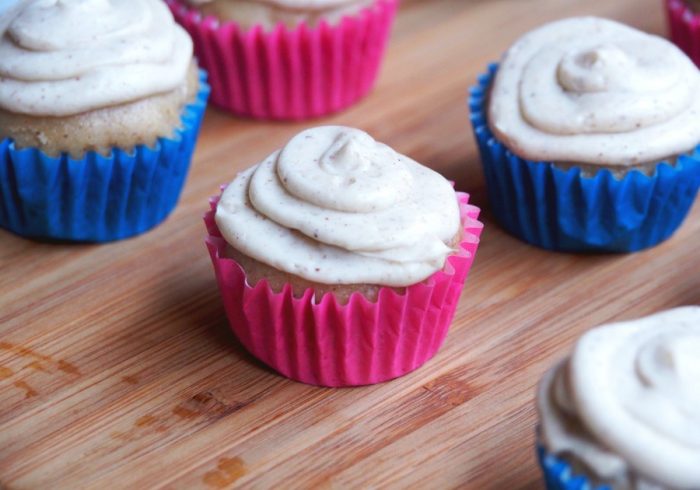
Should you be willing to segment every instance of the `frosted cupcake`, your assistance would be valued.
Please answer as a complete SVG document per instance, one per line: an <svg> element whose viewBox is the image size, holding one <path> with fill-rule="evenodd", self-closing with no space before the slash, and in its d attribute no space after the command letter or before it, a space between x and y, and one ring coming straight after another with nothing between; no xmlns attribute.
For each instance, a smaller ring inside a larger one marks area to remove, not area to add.
<svg viewBox="0 0 700 490"><path fill-rule="evenodd" d="M322 116L344 109L357 102L373 88L389 36L399 0L167 0L177 19L192 35L198 59L209 73L212 86L212 103L237 115L262 119L299 120Z"/></svg>
<svg viewBox="0 0 700 490"><path fill-rule="evenodd" d="M0 226L25 236L84 241L109 241L138 234L162 222L176 204L189 166L208 92L203 73L198 72L189 36L174 21L167 7L158 0L137 0L129 3L106 0L31 0L2 11L0 18L0 217Z"/></svg>
<svg viewBox="0 0 700 490"><path fill-rule="evenodd" d="M700 1L696 0L663 0L666 8L672 41L677 45L698 65L700 65Z"/></svg>
<svg viewBox="0 0 700 490"><path fill-rule="evenodd" d="M670 42L612 21L596 18L573 18L550 23L522 37L508 51L499 66L493 65L472 91L470 102L473 127L479 146L492 208L505 229L529 243L553 250L573 251L630 252L656 245L671 236L687 215L700 185L700 162L695 151L700 139L700 74L690 60Z"/></svg>
<svg viewBox="0 0 700 490"><path fill-rule="evenodd" d="M468 195L455 192L443 177L355 129L331 126L307 130L294 137L284 148L238 176L212 204L212 211L204 217L209 233L207 242L231 327L249 352L289 378L326 387L371 384L398 377L421 366L437 352L445 337L477 247L481 224L477 221L478 209L468 204Z"/></svg>
<svg viewBox="0 0 700 490"><path fill-rule="evenodd" d="M694 306L671 310L638 320L603 326L586 333L577 343L572 356L546 374L539 386L538 405L540 419L539 454L548 490L598 489L619 490L692 490L700 488L700 334L700 307Z"/></svg>

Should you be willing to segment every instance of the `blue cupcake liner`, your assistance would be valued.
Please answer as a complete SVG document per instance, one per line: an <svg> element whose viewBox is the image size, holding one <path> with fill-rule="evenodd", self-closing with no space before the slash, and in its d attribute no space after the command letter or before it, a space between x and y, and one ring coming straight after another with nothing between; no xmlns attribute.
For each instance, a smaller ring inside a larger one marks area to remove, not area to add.
<svg viewBox="0 0 700 490"><path fill-rule="evenodd" d="M206 72L199 70L199 90L195 100L183 109L180 126L172 137L158 139L154 146L138 145L130 152L115 148L108 157L92 151L86 152L81 159L74 159L65 153L52 158L36 148L16 149L13 141L7 138L0 141L0 227L25 237L87 242L108 242L138 235L158 225L169 215L177 203L187 175L210 89L206 81Z"/></svg>
<svg viewBox="0 0 700 490"><path fill-rule="evenodd" d="M532 162L516 156L494 137L488 126L486 114L489 88L498 69L498 64L491 64L487 73L480 76L477 85L470 90L469 103L473 130L479 148L492 210L497 219L508 232L528 243L550 250L570 252L633 252L654 246L669 238L681 224L691 208L700 187L700 146L689 154L680 156L675 166L660 161L653 176L648 176L637 170L629 171L621 180L606 169L599 170L594 176L583 176L579 167L563 170L548 162Z"/></svg>
<svg viewBox="0 0 700 490"><path fill-rule="evenodd" d="M593 484L586 476L575 474L571 466L567 461L547 452L541 444L537 444L537 457L542 470L546 488L546 490L611 490L611 486Z"/></svg>

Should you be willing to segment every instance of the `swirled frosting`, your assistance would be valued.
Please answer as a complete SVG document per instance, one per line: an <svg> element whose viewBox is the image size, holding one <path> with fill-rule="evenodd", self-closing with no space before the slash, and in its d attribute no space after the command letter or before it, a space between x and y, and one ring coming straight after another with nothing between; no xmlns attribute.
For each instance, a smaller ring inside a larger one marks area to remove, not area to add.
<svg viewBox="0 0 700 490"><path fill-rule="evenodd" d="M292 138L284 148L238 176L224 191L216 211L216 222L226 241L240 252L277 269L323 284L372 284L401 287L419 282L442 268L448 255L454 251L448 246L460 233L460 219L458 203L452 187L442 176L376 141L360 130L328 125L307 130Z"/></svg>
<svg viewBox="0 0 700 490"><path fill-rule="evenodd" d="M600 327L585 334L578 342L571 358L548 373L540 385L538 400L543 441L550 452L572 454L602 481L614 483L613 489L679 489L688 490L700 488L700 307L694 306L674 309L638 320Z"/></svg>
<svg viewBox="0 0 700 490"><path fill-rule="evenodd" d="M158 0L29 0L4 13L0 25L2 36L0 40L0 108L15 113L39 116L67 116L101 108L125 103L184 87L188 67L192 59L192 44L188 35L176 24L164 3Z"/></svg>
<svg viewBox="0 0 700 490"><path fill-rule="evenodd" d="M501 63L490 95L489 124L495 135L515 153L529 160L628 166L658 161L692 150L700 141L700 74L691 61L676 47L666 40L606 19L587 17L566 19L548 24L524 36L509 49Z"/></svg>

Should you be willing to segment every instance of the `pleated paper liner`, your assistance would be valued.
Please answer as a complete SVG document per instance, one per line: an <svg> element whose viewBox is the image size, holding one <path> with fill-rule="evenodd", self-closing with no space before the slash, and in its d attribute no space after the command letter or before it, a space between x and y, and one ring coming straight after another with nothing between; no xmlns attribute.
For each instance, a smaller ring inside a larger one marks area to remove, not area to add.
<svg viewBox="0 0 700 490"><path fill-rule="evenodd" d="M669 24L672 41L679 47L700 67L700 15L692 10L684 0L664 0Z"/></svg>
<svg viewBox="0 0 700 490"><path fill-rule="evenodd" d="M612 490L610 486L606 485L595 485L585 475L577 474L569 462L552 454L548 453L544 447L538 443L536 448L538 461L542 471L546 490Z"/></svg>
<svg viewBox="0 0 700 490"><path fill-rule="evenodd" d="M337 25L330 25L323 20L317 27L310 28L303 24L292 30L280 24L273 31L265 31L260 25L244 31L235 22L221 22L210 16L203 18L199 12L178 0L167 0L175 18L193 37L197 59L209 73L213 104L236 115L268 120L302 120L330 114L347 108L369 93L374 86L387 43L399 0L382 0L354 15L344 17Z"/></svg>
<svg viewBox="0 0 700 490"><path fill-rule="evenodd" d="M405 294L398 294L390 288L381 288L377 302L370 302L358 293L354 294L346 305L339 304L332 294L326 294L319 303L315 303L312 290L307 290L301 298L294 298L289 284L279 293L273 292L264 279L253 288L247 283L244 271L234 260L224 257L226 245L213 219L219 198L211 198L211 210L203 217L208 231L207 243L227 316L232 330L250 353L286 377L309 384L333 387L341 387L374 384L396 378L416 369L433 357L443 343L454 314L465 281L474 259L483 225L477 221L479 209L468 204L468 195L458 193L464 233L458 252L447 259L445 267L424 281L406 288Z"/></svg>
<svg viewBox="0 0 700 490"><path fill-rule="evenodd" d="M108 242L138 235L161 223L172 211L178 200L187 175L209 93L205 72L200 71L200 88L195 100L183 109L180 126L171 138L159 138L153 147L139 145L130 152L116 148L107 157L93 151L85 153L81 159L73 159L66 152L54 158L34 148L18 150L10 139L0 140L0 226L16 234L27 237L86 242Z"/></svg>
<svg viewBox="0 0 700 490"><path fill-rule="evenodd" d="M700 149L679 157L675 166L661 161L651 177L636 170L629 171L622 179L616 177L607 169L600 170L592 177L582 175L580 168L562 169L551 163L529 161L516 156L494 137L487 124L487 93L497 70L495 63L479 80L478 85L472 88L469 100L472 127L478 144L486 180L489 199L494 215L508 232L528 243L550 250L570 252L633 252L657 245L670 237L681 225L692 206L700 186Z"/></svg>

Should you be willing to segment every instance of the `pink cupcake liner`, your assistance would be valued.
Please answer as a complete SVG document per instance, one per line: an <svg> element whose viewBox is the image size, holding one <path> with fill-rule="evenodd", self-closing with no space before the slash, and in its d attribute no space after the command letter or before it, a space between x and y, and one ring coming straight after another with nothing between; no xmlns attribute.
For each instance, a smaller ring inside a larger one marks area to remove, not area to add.
<svg viewBox="0 0 700 490"><path fill-rule="evenodd" d="M193 37L198 62L208 71L212 90L211 101L214 105L238 115L260 119L283 120L302 120L325 115L345 109L366 95L374 86L398 5L398 0L381 0L354 16L347 16L334 26L322 21L318 27L310 28L303 24L291 30L280 24L268 33L260 25L244 31L234 22L221 22L210 16L203 18L199 12L175 0L166 0L176 19Z"/></svg>
<svg viewBox="0 0 700 490"><path fill-rule="evenodd" d="M679 47L700 67L700 15L694 12L687 4L684 0L664 0L665 2L670 28L672 41Z"/></svg>
<svg viewBox="0 0 700 490"><path fill-rule="evenodd" d="M245 348L256 357L286 377L309 384L333 387L365 385L383 382L403 375L420 367L435 355L443 343L454 315L463 286L476 254L483 225L477 220L480 209L468 203L469 195L457 192L464 231L458 253L449 257L444 268L420 283L407 287L404 294L398 294L390 288L381 288L377 302L372 302L356 292L346 305L340 305L332 294L326 294L318 304L314 302L313 291L309 289L301 298L295 298L288 284L278 293L273 292L264 279L252 288L247 282L244 271L236 261L224 257L226 243L216 225L214 217L219 197L210 199L211 210L203 217L209 234L206 241L230 326Z"/></svg>

